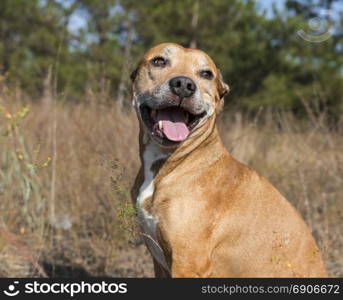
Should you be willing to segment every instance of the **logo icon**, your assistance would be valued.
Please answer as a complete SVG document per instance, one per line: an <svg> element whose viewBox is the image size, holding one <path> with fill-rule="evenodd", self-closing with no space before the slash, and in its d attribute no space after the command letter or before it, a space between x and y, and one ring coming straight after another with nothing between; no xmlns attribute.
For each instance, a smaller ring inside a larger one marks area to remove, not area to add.
<svg viewBox="0 0 343 300"><path fill-rule="evenodd" d="M302 29L297 31L297 34L303 39L309 42L314 43L318 43L323 42L327 40L331 37L333 33L332 32L333 28L332 27L332 22L325 20L327 19L331 19L331 10L328 10L322 9L319 14L320 16L315 17L310 19L308 22L309 32L306 32ZM324 18L327 17L329 18Z"/></svg>
<svg viewBox="0 0 343 300"><path fill-rule="evenodd" d="M3 290L5 291L3 291L5 295L10 296L10 297L15 296L19 294L19 290L16 290L15 284L16 284L20 283L18 281L14 281L14 284L10 284L8 287L8 290L10 291Z"/></svg>

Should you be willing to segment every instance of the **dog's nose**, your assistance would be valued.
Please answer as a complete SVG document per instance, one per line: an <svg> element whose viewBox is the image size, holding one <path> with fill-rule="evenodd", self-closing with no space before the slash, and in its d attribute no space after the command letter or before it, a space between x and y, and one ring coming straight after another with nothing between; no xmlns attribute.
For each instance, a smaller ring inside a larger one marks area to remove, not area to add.
<svg viewBox="0 0 343 300"><path fill-rule="evenodd" d="M169 81L169 85L172 92L176 95L182 98L189 97L193 95L196 90L196 86L194 82L191 78L183 76L178 76L173 78Z"/></svg>

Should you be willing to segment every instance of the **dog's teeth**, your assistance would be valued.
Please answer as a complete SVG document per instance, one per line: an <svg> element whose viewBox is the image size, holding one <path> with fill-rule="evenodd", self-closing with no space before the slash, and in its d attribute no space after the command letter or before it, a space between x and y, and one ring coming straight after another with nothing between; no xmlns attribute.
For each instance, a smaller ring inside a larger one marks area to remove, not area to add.
<svg viewBox="0 0 343 300"><path fill-rule="evenodd" d="M163 129L163 125L161 119L158 123L158 126L161 131Z"/></svg>

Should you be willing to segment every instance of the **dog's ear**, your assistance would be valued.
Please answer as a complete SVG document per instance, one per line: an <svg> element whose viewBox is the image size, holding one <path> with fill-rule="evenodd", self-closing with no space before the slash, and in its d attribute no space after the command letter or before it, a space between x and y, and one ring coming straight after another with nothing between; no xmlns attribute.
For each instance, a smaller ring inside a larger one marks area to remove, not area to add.
<svg viewBox="0 0 343 300"><path fill-rule="evenodd" d="M218 70L218 89L219 97L222 99L229 91L230 90L228 85L223 81L222 75L219 69Z"/></svg>
<svg viewBox="0 0 343 300"><path fill-rule="evenodd" d="M219 69L218 70L218 75L217 86L219 98L219 103L217 104L216 111L218 115L222 110L224 105L224 96L228 93L230 89L228 85L223 81L222 75Z"/></svg>
<svg viewBox="0 0 343 300"><path fill-rule="evenodd" d="M130 74L130 78L133 83L135 79L136 79L138 71L138 67Z"/></svg>

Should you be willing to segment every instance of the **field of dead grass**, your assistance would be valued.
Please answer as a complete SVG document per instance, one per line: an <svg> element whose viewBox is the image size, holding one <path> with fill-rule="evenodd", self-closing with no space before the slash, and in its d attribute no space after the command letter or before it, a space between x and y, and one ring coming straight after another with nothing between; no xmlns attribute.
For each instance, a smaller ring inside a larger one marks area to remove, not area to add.
<svg viewBox="0 0 343 300"><path fill-rule="evenodd" d="M122 111L114 104L102 103L95 97L89 99L82 104L71 104L64 101L52 101L51 105L47 106L38 101L25 101L20 94L2 88L0 96L0 276L22 277L31 276L115 276L140 277L153 276L150 257L134 231L132 221L134 212L129 203L129 189L138 168L137 120L131 110ZM331 276L343 276L343 132L329 130L326 126L300 122L289 114L271 114L262 121L245 117L238 113L226 113L219 123L224 143L234 156L257 170L271 181L293 204L302 214L317 240Z"/></svg>

